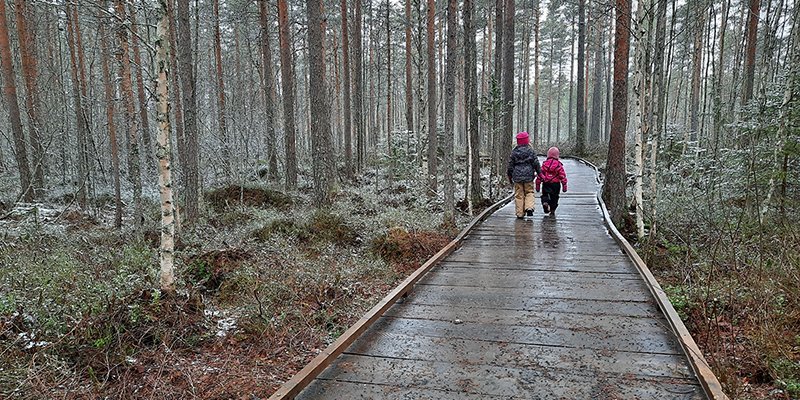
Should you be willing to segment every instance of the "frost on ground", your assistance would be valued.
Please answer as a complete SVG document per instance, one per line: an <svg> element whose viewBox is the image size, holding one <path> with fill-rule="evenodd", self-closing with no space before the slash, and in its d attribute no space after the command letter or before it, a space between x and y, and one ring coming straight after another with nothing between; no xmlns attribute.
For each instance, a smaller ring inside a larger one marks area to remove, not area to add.
<svg viewBox="0 0 800 400"><path fill-rule="evenodd" d="M98 196L89 210L78 210L68 190L35 204L15 204L4 197L0 231L0 398L144 398L156 395L160 398L215 398L268 397L276 388L332 342L407 275L448 242L471 217L463 211L457 212L457 227L442 227L442 199L426 197L422 182L396 174L392 179L369 169L355 183L336 187L331 208L315 209L309 183L301 179L298 191L287 193L262 181L215 187L206 191L201 218L183 229L176 243L176 268L180 293L172 298L163 298L157 288L159 213L156 192L145 195L145 224L137 234L127 218L122 231L113 230L114 201L109 195ZM408 166L407 176L425 176L418 166Z"/></svg>

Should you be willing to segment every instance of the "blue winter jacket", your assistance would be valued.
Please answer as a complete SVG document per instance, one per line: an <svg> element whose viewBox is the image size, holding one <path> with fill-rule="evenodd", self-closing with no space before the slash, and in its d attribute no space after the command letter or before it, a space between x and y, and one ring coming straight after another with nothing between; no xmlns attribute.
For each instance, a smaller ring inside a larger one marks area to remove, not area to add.
<svg viewBox="0 0 800 400"><path fill-rule="evenodd" d="M522 183L533 182L535 177L539 175L541 170L539 161L532 147L528 145L518 145L512 151L508 161L507 176L516 183Z"/></svg>

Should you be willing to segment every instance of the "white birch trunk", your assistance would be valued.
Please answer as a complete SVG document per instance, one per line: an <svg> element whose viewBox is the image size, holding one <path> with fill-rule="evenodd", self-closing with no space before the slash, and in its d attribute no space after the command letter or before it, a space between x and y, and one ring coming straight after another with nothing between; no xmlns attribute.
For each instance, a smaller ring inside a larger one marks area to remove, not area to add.
<svg viewBox="0 0 800 400"><path fill-rule="evenodd" d="M635 182L634 186L635 218L638 238L643 238L645 234L643 216L643 203L644 141L649 129L648 93L644 93L649 89L648 80L649 72L648 41L649 33L648 14L649 1L645 0L638 3L637 40L634 59L636 60L635 83L634 95L636 96L636 122L634 151L635 165Z"/></svg>
<svg viewBox="0 0 800 400"><path fill-rule="evenodd" d="M157 149L159 180L158 179L161 204L161 233L160 256L160 286L163 293L175 293L174 258L174 247L175 225L171 172L170 168L171 146L170 134L171 130L169 117L170 107L168 96L169 50L169 21L166 10L166 0L159 0L161 18L157 26L156 57L157 79L157 112L156 117L158 125Z"/></svg>

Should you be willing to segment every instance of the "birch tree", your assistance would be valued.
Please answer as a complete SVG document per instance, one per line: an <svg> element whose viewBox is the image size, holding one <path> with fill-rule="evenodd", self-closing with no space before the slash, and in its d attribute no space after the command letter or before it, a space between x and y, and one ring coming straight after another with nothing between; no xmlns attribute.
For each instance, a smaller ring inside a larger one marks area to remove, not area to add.
<svg viewBox="0 0 800 400"><path fill-rule="evenodd" d="M175 292L174 259L174 247L175 225L171 170L171 141L170 112L168 83L169 71L169 28L170 20L168 15L166 2L172 0L159 0L159 14L160 18L157 26L156 51L157 91L156 119L158 123L157 150L159 180L158 181L161 205L160 269L160 287L162 292L173 296Z"/></svg>

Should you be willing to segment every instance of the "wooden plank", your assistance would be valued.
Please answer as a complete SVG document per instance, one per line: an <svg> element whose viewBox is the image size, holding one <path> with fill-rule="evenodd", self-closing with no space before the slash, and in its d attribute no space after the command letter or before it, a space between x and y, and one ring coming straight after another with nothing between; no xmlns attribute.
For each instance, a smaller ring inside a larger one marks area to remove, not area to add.
<svg viewBox="0 0 800 400"><path fill-rule="evenodd" d="M346 331L332 344L324 350L299 372L283 385L271 396L269 400L288 399L293 398L321 372L340 354L351 344L376 320L399 299L410 291L415 283L440 261L454 250L469 232L472 228L510 200L509 196L485 210L466 227L461 232L458 236L413 273Z"/></svg>
<svg viewBox="0 0 800 400"><path fill-rule="evenodd" d="M560 369L588 375L601 371L617 375L632 375L648 377L667 377L683 379L694 379L694 373L683 355L636 353L610 350L599 353L593 349L586 349L489 341L412 335L375 329L370 329L347 350L346 354L364 355L368 356L429 361L440 361L449 358L457 364L504 366L509 365L521 368L530 368L550 370Z"/></svg>
<svg viewBox="0 0 800 400"><path fill-rule="evenodd" d="M643 286L625 288L616 286L611 291L607 286L587 285L580 287L566 287L555 284L548 285L544 284L536 287L522 288L487 287L473 286L455 286L425 285L424 289L420 287L418 291L422 293L429 291L452 297L459 296L482 295L493 304L499 301L504 301L527 297L534 299L557 299L588 300L623 303L628 302L643 302L652 301L648 295L647 289Z"/></svg>
<svg viewBox="0 0 800 400"><path fill-rule="evenodd" d="M476 288L467 288L432 286L425 286L423 290L414 291L405 301L420 304L436 305L441 304L450 304L457 307L482 307L490 304L495 305L499 308L524 311L534 311L597 315L620 315L644 318L658 318L661 314L655 302L650 298L640 302L630 301L620 302L615 298L599 299L551 297L545 298L534 297L524 290L517 289L503 290L503 294L498 295L498 290L491 290ZM602 297L615 297L609 294Z"/></svg>
<svg viewBox="0 0 800 400"><path fill-rule="evenodd" d="M643 398L664 399L698 399L703 397L702 388L690 381L674 378L646 378L639 376L619 376L602 372L591 375L583 375L560 369L552 370L541 368L522 368L456 363L451 360L428 361L373 357L345 354L330 368L320 375L320 379L350 382L359 382L394 386L404 388L435 390L519 399L549 399L554 398L577 399ZM358 396L351 392L335 398L349 399Z"/></svg>
<svg viewBox="0 0 800 400"><path fill-rule="evenodd" d="M539 327L534 321L526 321L528 325L506 325L498 323L478 323L469 321L469 315L465 313L462 322L401 318L381 317L376 323L383 331L430 337L453 338L494 342L525 344L585 349L649 353L654 354L680 354L680 349L673 336L662 327L638 323L631 317L624 326L607 326L597 320L595 325L583 328L569 329L559 327L553 320L543 321ZM625 327L640 329L627 331Z"/></svg>
<svg viewBox="0 0 800 400"><path fill-rule="evenodd" d="M320 379L311 385L296 398L300 400L313 400L322 398L339 399L380 399L403 400L471 400L498 399L506 400L507 396L496 396L458 391L428 389L409 387L402 387L392 384L379 384L360 382L353 382L338 380L326 380Z"/></svg>
<svg viewBox="0 0 800 400"><path fill-rule="evenodd" d="M587 280L628 280L641 281L640 275L631 271L617 272L611 272L591 270L580 270L574 266L567 270L561 269L553 269L551 265L544 265L540 267L532 266L525 268L511 268L507 266L487 266L473 265L466 263L442 262L436 270L453 274L461 274L470 275L475 273L479 274L486 273L493 271L499 274L504 274L526 277L520 274L529 274L543 281L560 281Z"/></svg>
<svg viewBox="0 0 800 400"><path fill-rule="evenodd" d="M557 291L566 286L573 290L582 290L599 289L605 291L612 284L616 290L629 291L638 291L644 295L648 293L645 284L639 280L617 280L619 277L611 277L601 281L597 276L575 276L561 273L557 276L552 276L546 272L540 271L505 271L489 269L471 269L468 274L436 269L435 273L430 274L420 281L420 285L496 288L522 288L534 290L552 290ZM608 279L615 279L610 283ZM561 279L553 279L557 277Z"/></svg>

